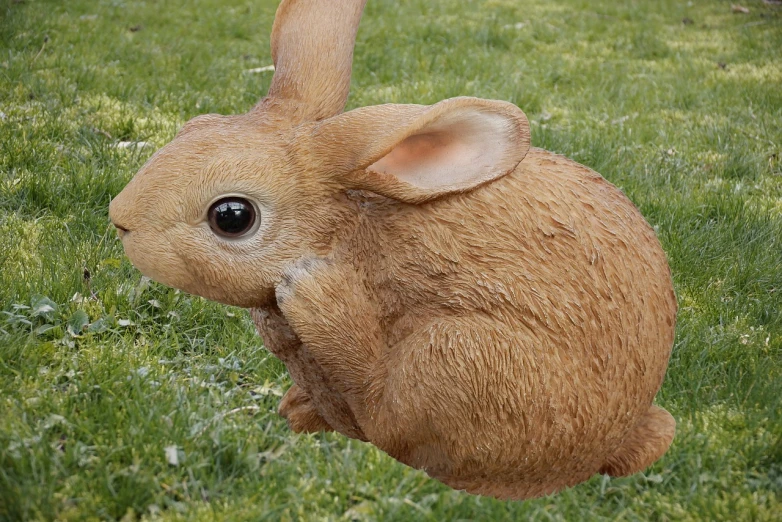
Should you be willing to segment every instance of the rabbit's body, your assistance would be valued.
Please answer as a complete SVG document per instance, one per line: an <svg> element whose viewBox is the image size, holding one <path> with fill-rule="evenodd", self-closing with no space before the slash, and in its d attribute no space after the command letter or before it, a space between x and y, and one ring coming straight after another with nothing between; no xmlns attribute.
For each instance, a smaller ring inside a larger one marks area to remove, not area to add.
<svg viewBox="0 0 782 522"><path fill-rule="evenodd" d="M338 292L312 295L308 306L324 305L314 325L350 323L343 316L353 314L357 330L369 331L377 327L382 342L368 373L376 377L359 401L367 410L355 412L337 387L326 383L317 358L331 354L296 345L293 355L278 351L300 387L296 407L281 408L295 427L304 430L325 428L312 414L309 399L328 425L350 436L367 439L401 461L421 469L457 489L517 499L544 494L581 482L600 470L608 470L635 425L651 418L657 425L637 447L637 454L613 474L628 474L644 468L664 452L673 434L673 419L650 406L664 375L671 346L676 307L667 262L654 234L630 201L599 175L567 159L533 148L513 173L473 191L409 207L370 193L354 193L344 201L354 219L345 221L345 234L326 257L358 274L374 315L353 308L337 285ZM264 329L263 313L255 312L262 337L273 339ZM324 325L322 335L333 342L335 335ZM342 361L342 349L336 344L332 353Z"/></svg>
<svg viewBox="0 0 782 522"><path fill-rule="evenodd" d="M353 43L364 0L285 0L279 9L271 38L276 71L268 96L246 115L225 117L210 115L191 120L171 143L156 153L111 204L110 213L130 258L148 277L227 304L249 307L266 346L286 364L295 383L279 406L294 431L333 430L374 444L404 463L421 469L453 487L503 498L525 498L549 493L580 482L597 472L623 476L641 470L661 456L672 441L675 423L669 414L651 403L662 382L673 341L676 305L666 258L652 230L629 200L601 176L567 159L530 146L529 125L525 115L511 103L458 97L429 106L388 104L342 112L348 92Z"/></svg>

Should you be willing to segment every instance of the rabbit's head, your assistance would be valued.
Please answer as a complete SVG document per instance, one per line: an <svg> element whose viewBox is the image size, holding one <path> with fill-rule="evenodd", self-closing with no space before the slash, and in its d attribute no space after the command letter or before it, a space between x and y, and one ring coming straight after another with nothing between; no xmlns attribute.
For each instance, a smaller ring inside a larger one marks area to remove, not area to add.
<svg viewBox="0 0 782 522"><path fill-rule="evenodd" d="M268 95L247 114L235 116L203 115L188 122L173 141L157 152L110 205L110 215L131 261L151 279L224 303L246 307L264 305L273 298L273 289L282 276L283 267L306 254L327 255L341 235L349 234L356 211L344 194L349 189L367 190L398 201L400 205L420 204L446 194L469 190L512 171L529 149L529 124L521 111L510 103L458 97L430 106L385 104L342 113L349 89L354 39L365 0L285 0L278 9L272 34L272 54L276 70Z"/></svg>

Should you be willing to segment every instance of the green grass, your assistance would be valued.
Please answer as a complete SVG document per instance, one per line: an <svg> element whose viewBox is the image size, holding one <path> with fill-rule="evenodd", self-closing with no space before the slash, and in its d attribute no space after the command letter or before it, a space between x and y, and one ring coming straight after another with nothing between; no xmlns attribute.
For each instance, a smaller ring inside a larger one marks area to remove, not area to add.
<svg viewBox="0 0 782 522"><path fill-rule="evenodd" d="M671 262L680 308L677 337L668 375L657 401L678 419L678 434L668 454L645 473L619 480L600 477L553 497L524 502L500 502L453 491L364 444L333 435L293 436L273 410L290 381L282 365L265 351L245 311L223 307L146 281L129 264L107 220L107 205L155 148L164 145L188 118L205 112L243 113L266 91L271 76L243 72L270 63L268 40L276 0L93 1L0 0L0 520L457 520L782 520L782 9L756 0L743 1L751 14L732 14L730 1L533 0L370 0L359 34L350 107L389 102L432 103L458 94L503 99L519 104L531 121L533 143L569 156L593 168L622 188L654 225ZM114 148L118 141L147 141L155 146L138 150Z"/></svg>

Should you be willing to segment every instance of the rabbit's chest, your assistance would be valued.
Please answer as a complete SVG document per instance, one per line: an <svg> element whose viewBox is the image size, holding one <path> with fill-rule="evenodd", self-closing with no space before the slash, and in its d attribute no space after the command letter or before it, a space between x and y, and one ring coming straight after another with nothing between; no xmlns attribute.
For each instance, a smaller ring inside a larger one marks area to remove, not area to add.
<svg viewBox="0 0 782 522"><path fill-rule="evenodd" d="M316 408L321 415L335 430L352 438L368 440L358 425L351 409L343 397L336 388L330 376L326 373L306 346L301 344L298 348L283 354L276 354L285 364L292 378L302 389L308 393Z"/></svg>
<svg viewBox="0 0 782 522"><path fill-rule="evenodd" d="M308 394L319 413L330 426L339 432L356 439L367 440L347 403L337 390L332 380L307 347L298 338L294 339L293 334L287 324L278 324L254 315L254 321L267 349L284 363L295 383Z"/></svg>

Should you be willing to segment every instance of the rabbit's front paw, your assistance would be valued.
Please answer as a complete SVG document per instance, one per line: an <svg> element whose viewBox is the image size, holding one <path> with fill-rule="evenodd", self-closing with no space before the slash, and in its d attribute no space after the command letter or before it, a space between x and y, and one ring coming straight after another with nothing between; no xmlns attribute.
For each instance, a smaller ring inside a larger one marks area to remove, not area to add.
<svg viewBox="0 0 782 522"><path fill-rule="evenodd" d="M333 429L322 417L315 407L310 396L302 389L298 385L294 384L288 391L283 398L278 409L278 413L287 420L291 430L298 433L308 433L322 431L333 431Z"/></svg>
<svg viewBox="0 0 782 522"><path fill-rule="evenodd" d="M284 269L282 280L276 287L276 297L279 308L285 313L298 298L311 300L319 294L319 285L317 281L332 265L328 259L312 256L304 256Z"/></svg>

